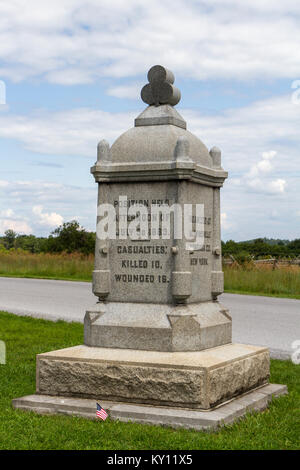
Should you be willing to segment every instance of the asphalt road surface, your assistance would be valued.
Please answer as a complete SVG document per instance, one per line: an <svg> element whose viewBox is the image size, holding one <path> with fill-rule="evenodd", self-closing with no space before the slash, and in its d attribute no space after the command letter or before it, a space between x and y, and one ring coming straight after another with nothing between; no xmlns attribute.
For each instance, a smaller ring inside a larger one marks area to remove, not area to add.
<svg viewBox="0 0 300 470"><path fill-rule="evenodd" d="M218 298L221 303L229 309L233 320L233 342L245 343L270 347L271 357L283 359L288 359L293 351L291 346L294 340L300 340L300 300L257 296L251 296L231 294L224 294ZM12 278L0 277L0 310L17 314L52 320L62 319L68 321L83 322L84 314L87 307L95 304L95 298L91 290L91 283L48 280Z"/></svg>

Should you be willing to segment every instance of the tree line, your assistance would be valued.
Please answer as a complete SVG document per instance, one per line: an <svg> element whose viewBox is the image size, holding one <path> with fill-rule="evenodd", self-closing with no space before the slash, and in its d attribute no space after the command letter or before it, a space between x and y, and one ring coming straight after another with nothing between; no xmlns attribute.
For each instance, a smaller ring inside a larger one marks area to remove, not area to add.
<svg viewBox="0 0 300 470"><path fill-rule="evenodd" d="M292 258L300 256L300 238L291 241L287 240L276 240L264 238L256 238L258 239L240 242L236 242L232 240L228 240L227 242L222 242L222 253L224 257L232 255L237 259L244 261L250 260L252 258L266 258L270 257L275 258L284 258L288 257Z"/></svg>
<svg viewBox="0 0 300 470"><path fill-rule="evenodd" d="M86 231L77 221L74 220L69 222L64 223L53 231L52 231L48 237L37 237L33 235L24 235L18 234L12 230L8 230L5 232L3 237L0 237L0 249L5 250L20 249L34 253L59 253L64 252L68 253L79 252L86 255L94 253L96 235L95 233Z"/></svg>

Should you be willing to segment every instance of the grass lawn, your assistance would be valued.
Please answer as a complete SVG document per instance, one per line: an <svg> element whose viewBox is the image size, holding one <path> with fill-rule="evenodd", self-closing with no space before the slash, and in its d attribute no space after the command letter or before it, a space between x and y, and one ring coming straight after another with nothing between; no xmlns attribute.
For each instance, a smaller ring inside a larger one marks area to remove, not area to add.
<svg viewBox="0 0 300 470"><path fill-rule="evenodd" d="M39 353L79 344L83 342L83 326L77 323L53 322L17 316L0 311L0 340L5 341L7 349L7 365L0 365L0 449L102 449L119 450L123 449L178 450L207 449L300 449L300 367L288 361L272 360L271 365L271 382L288 384L289 396L274 400L269 409L261 413L251 414L238 423L224 428L218 432L211 433L172 429L131 423L113 422L108 419L104 422L100 421L90 421L80 418L65 416L43 416L12 409L11 399L35 392L35 355Z"/></svg>

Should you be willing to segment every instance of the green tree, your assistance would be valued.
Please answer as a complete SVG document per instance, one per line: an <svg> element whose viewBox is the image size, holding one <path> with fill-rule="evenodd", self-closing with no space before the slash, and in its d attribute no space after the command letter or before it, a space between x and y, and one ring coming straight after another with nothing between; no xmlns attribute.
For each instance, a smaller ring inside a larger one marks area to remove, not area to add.
<svg viewBox="0 0 300 470"><path fill-rule="evenodd" d="M38 253L42 251L44 241L48 239L46 239L41 237L37 237L33 235L19 235L16 237L15 244L15 248L20 248L24 250L29 251L32 253Z"/></svg>
<svg viewBox="0 0 300 470"><path fill-rule="evenodd" d="M238 245L239 244L232 240L228 240L228 241L222 244L222 251L223 255L231 254L235 254L236 253L240 250Z"/></svg>
<svg viewBox="0 0 300 470"><path fill-rule="evenodd" d="M3 239L5 248L8 249L10 249L14 247L16 236L17 238L17 235L13 230L9 229L5 231Z"/></svg>
<svg viewBox="0 0 300 470"><path fill-rule="evenodd" d="M300 238L294 240L289 243L287 249L288 247L288 252L294 255L300 255Z"/></svg>
<svg viewBox="0 0 300 470"><path fill-rule="evenodd" d="M53 252L62 252L64 251L68 253L76 252L80 252L84 254L89 254L94 252L95 240L95 234L91 232L88 232L83 228L80 225L76 220L64 223L55 229L51 234L48 239L47 243L45 245L46 251Z"/></svg>

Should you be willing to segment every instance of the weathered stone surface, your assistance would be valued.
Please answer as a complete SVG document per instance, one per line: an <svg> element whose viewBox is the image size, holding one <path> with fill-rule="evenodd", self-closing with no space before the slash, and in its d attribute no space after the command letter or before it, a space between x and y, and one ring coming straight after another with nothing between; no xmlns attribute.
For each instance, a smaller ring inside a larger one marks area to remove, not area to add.
<svg viewBox="0 0 300 470"><path fill-rule="evenodd" d="M269 379L269 354L266 350L253 356L233 362L222 367L220 367L210 371L208 378L208 394L211 407L233 397L242 394L246 391L266 383Z"/></svg>
<svg viewBox="0 0 300 470"><path fill-rule="evenodd" d="M39 393L45 393L64 396L81 397L89 397L122 401L157 404L161 405L196 406L203 403L204 381L204 371L198 371L162 368L135 366L120 364L78 362L74 361L70 362L61 360L57 361L41 359L39 365Z"/></svg>
<svg viewBox="0 0 300 470"><path fill-rule="evenodd" d="M228 424L238 420L248 412L260 410L266 407L273 398L287 394L287 389L285 385L272 384L263 386L243 396L223 405L214 410L209 411L191 410L178 408L146 406L134 404L113 402L109 401L101 401L101 405L108 412L110 420L131 421L145 424L169 426L176 428L182 428L200 430L213 430L225 424ZM19 409L26 411L33 411L42 414L57 414L74 415L90 419L96 419L96 405L95 400L89 399L62 397L55 397L47 395L31 395L20 398L14 399L12 403L13 407Z"/></svg>
<svg viewBox="0 0 300 470"><path fill-rule="evenodd" d="M155 114L151 107L139 116L136 121L136 126L128 130L124 133L115 141L110 150L111 156L111 163L115 164L120 163L151 163L152 165L156 162L170 162L174 161L174 152L178 138L182 136L187 137L190 147L190 158L197 164L210 168L212 168L212 161L207 148L200 139L184 128L184 121L179 114L170 113L166 107L163 113L159 107ZM225 178L227 173L223 172ZM172 121L176 124L171 125Z"/></svg>
<svg viewBox="0 0 300 470"><path fill-rule="evenodd" d="M215 192L219 189L183 181L183 182L144 183L141 195L141 185L137 183L127 184L123 183L106 185L99 185L99 204L104 201L112 205L118 209L120 204L119 195L125 195L127 203L131 201L137 201L147 207L156 204L171 207L175 204L197 204L200 199L204 206L203 231L203 245L195 250L186 248L187 239L174 240L172 229L170 238L147 239L138 241L129 239L114 239L106 241L107 253L100 252L101 241L97 242L95 257L95 274L94 291L95 295L101 291L96 274L105 274L110 273L110 292L106 293L108 284L106 277L102 282L107 302L121 302L174 304L182 299L187 303L193 303L211 301L213 297L212 286L212 272L220 271L221 276L220 255L215 254L216 247L220 247L219 225L217 221L219 217L219 205L213 201L218 198ZM190 273L183 279L180 273ZM177 254L171 251L176 244ZM149 230L153 228L149 223Z"/></svg>
<svg viewBox="0 0 300 470"><path fill-rule="evenodd" d="M193 304L178 306L163 304L120 303L116 302L103 303L99 302L87 311L84 322L84 343L89 346L136 349L160 351L190 351L201 350L231 343L232 338L231 325L231 319L227 311L217 302L204 302L200 304Z"/></svg>
<svg viewBox="0 0 300 470"><path fill-rule="evenodd" d="M151 67L148 73L148 77L149 83L143 87L141 93L141 97L144 102L150 105L158 106L162 104L168 104L174 106L180 101L181 94L179 90L175 87L173 85L175 78L172 72L164 67L159 65Z"/></svg>
<svg viewBox="0 0 300 470"><path fill-rule="evenodd" d="M172 106L168 105L164 105L157 107L150 106L143 111L134 121L135 127L145 126L164 125L171 125L186 129L186 122L178 112Z"/></svg>
<svg viewBox="0 0 300 470"><path fill-rule="evenodd" d="M164 353L123 349L95 348L80 346L38 355L37 360L37 393L59 396L91 397L96 399L131 402L168 406L176 406L197 409L209 409L218 404L228 400L240 393L248 391L268 381L268 352L263 348L251 346L229 344L203 351Z"/></svg>

